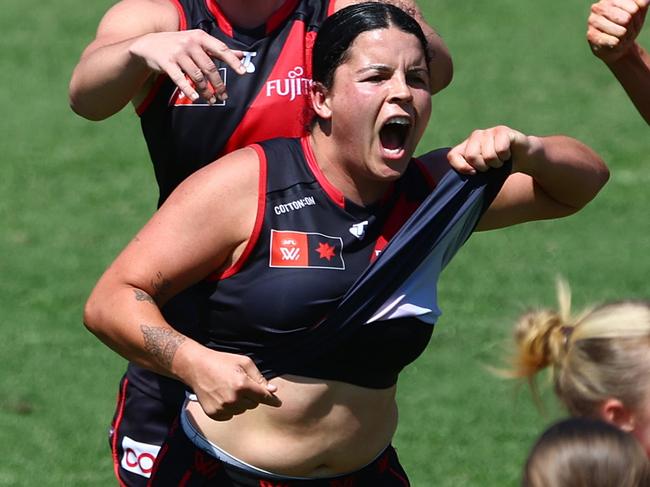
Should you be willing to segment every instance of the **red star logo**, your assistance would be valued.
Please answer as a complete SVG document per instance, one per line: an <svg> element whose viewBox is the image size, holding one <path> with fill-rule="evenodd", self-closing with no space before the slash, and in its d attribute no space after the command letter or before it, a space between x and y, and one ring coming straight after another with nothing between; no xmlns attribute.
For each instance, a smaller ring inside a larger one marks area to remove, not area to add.
<svg viewBox="0 0 650 487"><path fill-rule="evenodd" d="M318 252L321 259L326 259L331 262L331 258L334 257L335 253L335 248L326 243L319 242L319 245L315 252Z"/></svg>

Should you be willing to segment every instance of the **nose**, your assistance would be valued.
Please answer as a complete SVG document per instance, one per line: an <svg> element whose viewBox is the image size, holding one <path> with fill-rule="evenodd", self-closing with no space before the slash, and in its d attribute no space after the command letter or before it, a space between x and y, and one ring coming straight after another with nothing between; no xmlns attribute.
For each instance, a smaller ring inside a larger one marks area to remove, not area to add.
<svg viewBox="0 0 650 487"><path fill-rule="evenodd" d="M410 87L403 73L396 72L393 77L391 81L390 88L390 101L398 102L411 101L413 97Z"/></svg>

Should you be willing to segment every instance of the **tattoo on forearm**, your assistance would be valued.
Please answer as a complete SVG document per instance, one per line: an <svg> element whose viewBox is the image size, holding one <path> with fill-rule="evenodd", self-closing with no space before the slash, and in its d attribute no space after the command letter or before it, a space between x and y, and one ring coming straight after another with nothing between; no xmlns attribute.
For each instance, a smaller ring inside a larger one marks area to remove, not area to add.
<svg viewBox="0 0 650 487"><path fill-rule="evenodd" d="M145 350L151 354L162 366L167 367L171 366L174 356L178 348L186 339L186 337L170 329L145 325L141 325L140 327L144 340Z"/></svg>
<svg viewBox="0 0 650 487"><path fill-rule="evenodd" d="M152 296L155 298L161 299L165 297L169 290L171 283L172 282L165 278L161 272L157 272L156 277L152 280L151 284L156 293Z"/></svg>
<svg viewBox="0 0 650 487"><path fill-rule="evenodd" d="M135 297L136 301L145 301L154 304L156 304L154 299L147 293L139 289L134 289Z"/></svg>

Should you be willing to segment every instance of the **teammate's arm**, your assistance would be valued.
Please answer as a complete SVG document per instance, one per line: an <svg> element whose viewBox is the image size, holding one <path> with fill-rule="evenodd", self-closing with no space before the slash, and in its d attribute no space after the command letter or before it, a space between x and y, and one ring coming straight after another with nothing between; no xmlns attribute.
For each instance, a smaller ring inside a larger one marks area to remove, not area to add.
<svg viewBox="0 0 650 487"><path fill-rule="evenodd" d="M650 0L601 0L591 6L591 12L588 19L587 38L593 53L605 63L621 84L641 115L650 125L650 56L636 41L637 37L643 26Z"/></svg>
<svg viewBox="0 0 650 487"><path fill-rule="evenodd" d="M420 25L429 43L429 53L431 58L430 71L430 83L432 95L439 92L451 82L453 75L453 65L451 57L447 47L442 39L428 23L423 16L422 13L415 0L374 0L384 3L390 3L400 8L416 19ZM335 10L339 10L349 5L360 3L367 0L335 0Z"/></svg>
<svg viewBox="0 0 650 487"><path fill-rule="evenodd" d="M201 30L179 31L180 17L174 4L168 0L121 0L108 10L100 22L95 39L84 50L79 61L72 74L69 89L70 105L77 114L92 120L102 120L116 113L132 100L137 105L143 98L155 75L162 73L167 74L191 100L200 96L212 103L225 96L225 87L212 58L221 59L241 74L244 70L240 60L242 54L237 51L231 51L222 43Z"/></svg>

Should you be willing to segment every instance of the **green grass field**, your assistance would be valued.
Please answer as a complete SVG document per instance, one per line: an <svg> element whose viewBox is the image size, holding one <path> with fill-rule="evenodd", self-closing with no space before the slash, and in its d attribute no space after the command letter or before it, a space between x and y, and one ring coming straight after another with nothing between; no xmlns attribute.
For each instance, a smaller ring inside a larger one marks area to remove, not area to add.
<svg viewBox="0 0 650 487"><path fill-rule="evenodd" d="M427 352L401 376L399 387L401 421L395 443L415 487L515 486L529 445L544 426L562 413L546 392L547 415L538 414L526 389L490 375L485 366L498 364L513 320L525 307L554 304L553 278L560 273L572 283L576 306L611 298L648 296L650 233L649 202L650 132L610 73L591 55L584 38L589 0L551 0L544 2L508 0L483 1L421 0L427 18L445 38L456 61L453 86L434 98L434 114L421 149L451 145L463 139L472 129L503 123L533 134L569 133L592 146L609 162L612 180L598 198L582 212L563 221L536 223L474 236L442 276L439 299L444 312ZM0 311L2 315L0 350L0 486L115 486L106 439L117 383L125 363L82 328L81 312L86 296L104 268L154 210L155 183L136 115L129 108L106 122L92 123L75 116L67 106L67 84L71 70L110 1L58 0L27 9L18 0L4 0L0 26L3 35L0 76L2 113L0 120ZM649 27L641 40L650 47Z"/></svg>

